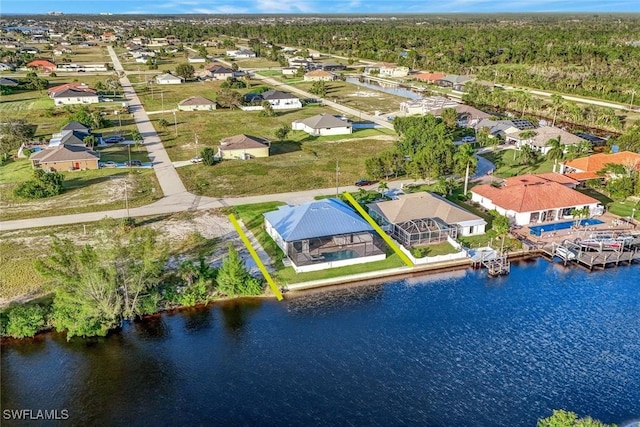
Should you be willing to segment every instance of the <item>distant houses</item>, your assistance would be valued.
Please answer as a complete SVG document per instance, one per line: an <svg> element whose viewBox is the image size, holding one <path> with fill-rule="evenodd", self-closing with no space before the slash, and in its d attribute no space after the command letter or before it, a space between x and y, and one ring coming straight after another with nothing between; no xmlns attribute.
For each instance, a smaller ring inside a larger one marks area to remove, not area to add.
<svg viewBox="0 0 640 427"><path fill-rule="evenodd" d="M38 59L30 62L26 64L26 67L35 70L44 72L49 73L56 71L56 65L53 63L47 60Z"/></svg>
<svg viewBox="0 0 640 427"><path fill-rule="evenodd" d="M261 93L247 93L244 98L246 102L248 102L254 106L240 107L246 110L250 110L261 109L260 104L264 101L269 102L274 110L278 110L297 109L302 108L302 102L295 96L289 93L271 89Z"/></svg>
<svg viewBox="0 0 640 427"><path fill-rule="evenodd" d="M292 130L301 130L313 136L341 135L353 133L352 123L345 119L337 117L333 115L323 113L306 119L298 120L292 122Z"/></svg>
<svg viewBox="0 0 640 427"><path fill-rule="evenodd" d="M609 154L601 153L566 161L561 163L559 172L572 179L583 182L593 179L604 179L606 176L600 172L606 169L608 165L620 165L630 169L640 171L640 154L627 151Z"/></svg>
<svg viewBox="0 0 640 427"><path fill-rule="evenodd" d="M548 153L551 148L548 144L549 140L554 139L558 139L565 149L570 145L588 142L578 136L559 128L550 126L542 126L532 130L533 135L529 136L521 136L522 132L514 133L510 134L507 139L507 142L514 142L519 149L524 145L528 145L534 150L544 155Z"/></svg>
<svg viewBox="0 0 640 427"><path fill-rule="evenodd" d="M254 58L257 56L256 53L251 50L247 49L240 49L236 50L230 50L226 51L226 55L231 58L238 59L245 59Z"/></svg>
<svg viewBox="0 0 640 427"><path fill-rule="evenodd" d="M311 202L296 206L282 206L277 210L263 214L265 230L285 253L293 268L298 273L384 260L386 258L385 247L382 241L369 224L351 208L340 200L331 198Z"/></svg>
<svg viewBox="0 0 640 427"><path fill-rule="evenodd" d="M304 81L332 81L337 79L337 76L333 73L328 71L320 70L315 70L307 73L303 76Z"/></svg>

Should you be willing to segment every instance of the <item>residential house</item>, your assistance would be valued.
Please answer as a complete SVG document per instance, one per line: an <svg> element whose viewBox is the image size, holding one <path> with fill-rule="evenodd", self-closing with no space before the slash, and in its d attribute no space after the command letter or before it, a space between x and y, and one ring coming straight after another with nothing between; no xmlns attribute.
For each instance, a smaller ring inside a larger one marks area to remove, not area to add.
<svg viewBox="0 0 640 427"><path fill-rule="evenodd" d="M514 133L508 136L507 142L513 142L519 148L525 145L529 145L534 150L544 155L546 155L552 147L548 145L548 141L552 139L559 139L560 143L564 146L564 151L568 145L575 145L586 141L578 136L556 127L548 126L544 126L531 130L536 133L531 136L521 136L522 132Z"/></svg>
<svg viewBox="0 0 640 427"><path fill-rule="evenodd" d="M54 102L55 106L66 105L99 103L100 99L96 90L89 87L83 83L72 83L61 85L48 89L49 96Z"/></svg>
<svg viewBox="0 0 640 427"><path fill-rule="evenodd" d="M308 72L304 76L304 81L332 81L337 79L336 75L330 72L321 70L316 70Z"/></svg>
<svg viewBox="0 0 640 427"><path fill-rule="evenodd" d="M211 111L216 109L216 103L206 98L199 96L193 96L181 101L178 105L178 110L183 111Z"/></svg>
<svg viewBox="0 0 640 427"><path fill-rule="evenodd" d="M505 140L514 135L519 135L522 131L535 129L535 126L527 120L518 119L508 120L493 120L486 118L478 121L473 127L478 131L487 128L489 136L498 137Z"/></svg>
<svg viewBox="0 0 640 427"><path fill-rule="evenodd" d="M226 55L232 58L239 59L245 59L254 58L256 57L256 53L251 50L247 49L241 49L237 50L232 50L226 51Z"/></svg>
<svg viewBox="0 0 640 427"><path fill-rule="evenodd" d="M640 170L640 154L627 151L622 152L614 153L610 154L600 153L567 161L561 163L559 172L567 176L580 182L584 182L593 179L605 179L604 175L599 174L599 172L605 170L608 164L621 165L629 169Z"/></svg>
<svg viewBox="0 0 640 427"><path fill-rule="evenodd" d="M218 64L211 64L206 66L204 70L201 74L202 76L212 78L216 80L226 80L235 77L235 72L231 69Z"/></svg>
<svg viewBox="0 0 640 427"><path fill-rule="evenodd" d="M36 70L46 72L48 73L56 71L56 65L53 63L47 60L38 59L30 62L25 66L28 68L34 69Z"/></svg>
<svg viewBox="0 0 640 427"><path fill-rule="evenodd" d="M107 42L112 42L117 40L117 36L114 34L110 32L104 32L101 36L101 40Z"/></svg>
<svg viewBox="0 0 640 427"><path fill-rule="evenodd" d="M379 66L379 73L380 77L405 77L409 74L410 68L403 66L399 66L395 64L384 63Z"/></svg>
<svg viewBox="0 0 640 427"><path fill-rule="evenodd" d="M344 266L383 260L386 258L384 244L368 223L345 203L337 199L332 198L309 202L296 206L282 206L278 210L265 213L265 230L284 252L296 272L315 271Z"/></svg>
<svg viewBox="0 0 640 427"><path fill-rule="evenodd" d="M315 68L330 72L341 71L346 69L346 65L340 63L328 61L324 62L315 63Z"/></svg>
<svg viewBox="0 0 640 427"><path fill-rule="evenodd" d="M261 98L269 102L272 106L274 110L295 109L302 108L302 104L300 100L296 97L288 93L271 89L266 91L261 94Z"/></svg>
<svg viewBox="0 0 640 427"><path fill-rule="evenodd" d="M181 84L183 83L185 79L183 77L179 76L175 76L171 74L168 73L156 76L156 83L159 84L165 85L174 84Z"/></svg>
<svg viewBox="0 0 640 427"><path fill-rule="evenodd" d="M438 80L444 79L447 75L440 73L429 73L424 72L410 76L414 79L423 82L431 83L432 84L436 82Z"/></svg>
<svg viewBox="0 0 640 427"><path fill-rule="evenodd" d="M434 83L439 86L452 88L453 90L460 91L464 91L464 86L467 82L471 80L469 77L451 74L439 79L435 79Z"/></svg>
<svg viewBox="0 0 640 427"><path fill-rule="evenodd" d="M61 131L74 131L78 132L83 133L87 135L91 133L91 129L85 125L79 122L75 121L71 121L61 128Z"/></svg>
<svg viewBox="0 0 640 427"><path fill-rule="evenodd" d="M488 119L491 115L474 107L468 105L460 104L454 106L448 107L456 110L457 114L457 126L462 127L473 127L480 121L484 119ZM442 114L443 109L437 109L430 112L439 118Z"/></svg>
<svg viewBox="0 0 640 427"><path fill-rule="evenodd" d="M472 201L478 203L487 209L495 209L499 213L508 217L512 223L520 226L554 221L571 218L573 209L589 208L590 215L599 215L603 213L603 209L598 200L595 199L568 187L576 183L568 183L567 178L559 174L545 174L543 175L529 175L522 177L507 178L501 187L485 184L476 186L471 189Z"/></svg>
<svg viewBox="0 0 640 427"><path fill-rule="evenodd" d="M0 86L14 87L19 86L20 82L18 80L11 78L4 77L0 77Z"/></svg>
<svg viewBox="0 0 640 427"><path fill-rule="evenodd" d="M442 242L450 237L454 239L460 236L471 236L484 234L487 223L484 219L465 210L444 198L435 194L426 192L409 193L400 195L394 200L372 203L367 205L370 216L387 229L394 238L406 247Z"/></svg>
<svg viewBox="0 0 640 427"><path fill-rule="evenodd" d="M447 108L454 108L460 104L456 101L452 100L442 96L431 96L416 100L410 100L400 103L400 111L407 115L417 115L415 114L423 115L432 113L433 111L440 110Z"/></svg>
<svg viewBox="0 0 640 427"><path fill-rule="evenodd" d="M65 171L91 169L98 169L99 154L83 146L77 145L68 145L65 144L44 149L31 155L29 159L32 163L33 168L42 168L57 171Z"/></svg>
<svg viewBox="0 0 640 427"><path fill-rule="evenodd" d="M303 68L305 70L309 70L314 68L314 66L313 61L306 58L298 57L293 57L288 59L288 61L289 67L297 69Z"/></svg>
<svg viewBox="0 0 640 427"><path fill-rule="evenodd" d="M297 75L299 69L295 67L283 67L281 70L283 75L286 76L293 76Z"/></svg>
<svg viewBox="0 0 640 427"><path fill-rule="evenodd" d="M292 129L304 131L311 135L316 136L337 135L350 134L353 132L352 123L345 119L324 113L306 119L298 120L292 122Z"/></svg>
<svg viewBox="0 0 640 427"><path fill-rule="evenodd" d="M12 64L6 63L0 63L0 71L10 71L14 69L15 68Z"/></svg>
<svg viewBox="0 0 640 427"><path fill-rule="evenodd" d="M206 61L206 59L202 57L198 56L189 56L188 61L190 63L205 63Z"/></svg>
<svg viewBox="0 0 640 427"><path fill-rule="evenodd" d="M266 139L256 137L244 134L240 134L222 139L218 150L217 157L221 159L240 159L245 160L253 158L265 157L269 157L269 152L270 142Z"/></svg>

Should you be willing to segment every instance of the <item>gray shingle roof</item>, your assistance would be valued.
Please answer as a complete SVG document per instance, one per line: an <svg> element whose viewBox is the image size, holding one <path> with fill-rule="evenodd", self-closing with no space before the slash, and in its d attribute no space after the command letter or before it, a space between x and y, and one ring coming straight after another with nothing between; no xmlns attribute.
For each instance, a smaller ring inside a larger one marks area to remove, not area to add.
<svg viewBox="0 0 640 427"><path fill-rule="evenodd" d="M240 134L222 139L220 142L221 144L220 148L222 151L229 150L241 149L264 148L265 146L269 146L269 141L265 139L243 134Z"/></svg>
<svg viewBox="0 0 640 427"><path fill-rule="evenodd" d="M332 198L307 203L297 206L284 206L275 211L264 214L265 218L285 241L290 241L369 231L373 231L372 227L354 211L342 201Z"/></svg>
<svg viewBox="0 0 640 427"><path fill-rule="evenodd" d="M271 89L267 91L266 91L261 94L263 99L266 100L287 99L297 99L294 95L284 92Z"/></svg>
<svg viewBox="0 0 640 427"><path fill-rule="evenodd" d="M312 129L321 129L341 127L351 127L352 125L347 121L339 118L332 115L323 113L319 115L313 116L306 119L299 121Z"/></svg>
<svg viewBox="0 0 640 427"><path fill-rule="evenodd" d="M186 99L180 102L179 105L182 106L207 105L213 105L217 104L215 102L203 97L198 96L194 96Z"/></svg>

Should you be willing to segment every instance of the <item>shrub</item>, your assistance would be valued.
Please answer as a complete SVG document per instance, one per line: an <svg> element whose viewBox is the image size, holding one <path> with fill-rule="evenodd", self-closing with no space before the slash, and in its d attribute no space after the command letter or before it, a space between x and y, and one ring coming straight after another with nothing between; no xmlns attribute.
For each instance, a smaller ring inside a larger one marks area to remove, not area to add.
<svg viewBox="0 0 640 427"><path fill-rule="evenodd" d="M45 315L46 313L45 309L39 305L31 305L27 306L23 305L12 308L7 314L6 335L16 338L21 338L34 336L46 323Z"/></svg>
<svg viewBox="0 0 640 427"><path fill-rule="evenodd" d="M34 169L34 178L25 182L14 189L14 194L19 197L33 199L44 198L59 195L63 189L63 175L57 172L46 172L41 169Z"/></svg>

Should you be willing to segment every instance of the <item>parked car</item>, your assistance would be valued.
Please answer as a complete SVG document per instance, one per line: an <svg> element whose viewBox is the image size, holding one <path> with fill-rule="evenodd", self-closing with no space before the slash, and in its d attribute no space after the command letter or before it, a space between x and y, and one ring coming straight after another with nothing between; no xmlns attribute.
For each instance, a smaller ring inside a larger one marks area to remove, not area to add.
<svg viewBox="0 0 640 427"><path fill-rule="evenodd" d="M118 143L124 141L124 137L115 135L114 136L110 136L105 138L103 138L103 142L108 143Z"/></svg>
<svg viewBox="0 0 640 427"><path fill-rule="evenodd" d="M117 163L113 161L106 161L108 162L104 162L99 166L103 167L112 168L117 167Z"/></svg>
<svg viewBox="0 0 640 427"><path fill-rule="evenodd" d="M131 160L133 161L129 161L125 162L125 166L129 167L133 166L134 167L138 167L142 166L142 162L139 160Z"/></svg>
<svg viewBox="0 0 640 427"><path fill-rule="evenodd" d="M462 142L467 143L475 142L476 138L473 136L466 136L461 139Z"/></svg>
<svg viewBox="0 0 640 427"><path fill-rule="evenodd" d="M373 184L375 182L363 179L358 181L354 184L356 185L354 186L361 187Z"/></svg>
<svg viewBox="0 0 640 427"><path fill-rule="evenodd" d="M190 162L193 164L201 163L203 159L200 157L194 157L190 159Z"/></svg>

